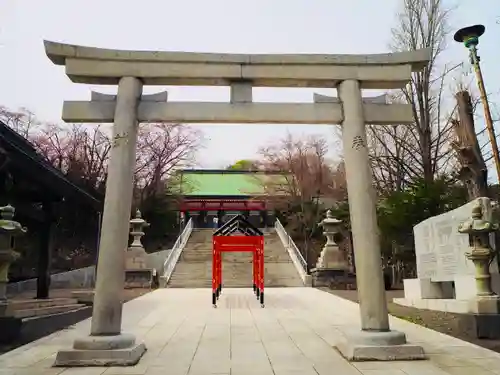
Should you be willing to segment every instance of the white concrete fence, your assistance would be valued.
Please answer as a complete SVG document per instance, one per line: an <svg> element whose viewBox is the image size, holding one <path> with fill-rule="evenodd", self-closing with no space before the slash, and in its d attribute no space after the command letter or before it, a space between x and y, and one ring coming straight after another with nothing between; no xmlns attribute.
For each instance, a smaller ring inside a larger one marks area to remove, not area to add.
<svg viewBox="0 0 500 375"><path fill-rule="evenodd" d="M192 217L186 225L172 248L169 254L166 258L163 264L161 275L162 285L165 288L172 274L180 256L192 232L193 228L193 222Z"/></svg>
<svg viewBox="0 0 500 375"><path fill-rule="evenodd" d="M307 269L307 264L302 254L296 245L291 237L286 231L286 230L277 217L275 223L275 229L283 245L288 252L290 257L296 268L296 269L304 284L304 286L312 286L312 280L311 275L308 274Z"/></svg>
<svg viewBox="0 0 500 375"><path fill-rule="evenodd" d="M90 266L69 271L51 275L51 282L50 287L54 289L76 288L93 288L95 279L95 266ZM166 250L161 250L153 253L147 254L146 261L148 268L155 269L158 274L162 274L164 267L164 262L168 257L171 252L171 248ZM37 279L35 278L7 284L7 294L12 295L36 290L37 286Z"/></svg>

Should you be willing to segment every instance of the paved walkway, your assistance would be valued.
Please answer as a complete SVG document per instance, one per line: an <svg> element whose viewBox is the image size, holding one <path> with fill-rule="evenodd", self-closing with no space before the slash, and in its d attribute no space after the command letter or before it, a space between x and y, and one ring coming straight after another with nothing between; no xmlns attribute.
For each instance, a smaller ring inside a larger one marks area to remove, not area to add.
<svg viewBox="0 0 500 375"><path fill-rule="evenodd" d="M496 353L401 320L392 318L392 327L406 332L410 341L422 343L431 359L427 361L377 362L348 363L332 348L345 331L359 328L358 304L312 288L270 288L266 290L266 308L260 308L251 290L247 289L225 289L217 309L212 308L210 303L211 295L209 289L161 289L128 302L124 309L124 331L133 333L146 342L148 350L138 366L125 368L83 368L61 369L51 368L57 349L71 346L74 337L89 334L90 320L83 321L71 329L62 331L0 356L0 375L46 375L65 374L105 375L120 374L181 375L229 374L240 375L294 375L361 375L500 375L500 354Z"/></svg>

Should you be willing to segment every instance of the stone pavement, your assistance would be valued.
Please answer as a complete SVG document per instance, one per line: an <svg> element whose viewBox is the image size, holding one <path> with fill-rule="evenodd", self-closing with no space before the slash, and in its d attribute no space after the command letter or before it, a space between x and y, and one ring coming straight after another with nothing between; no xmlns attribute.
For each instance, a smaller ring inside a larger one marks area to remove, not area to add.
<svg viewBox="0 0 500 375"><path fill-rule="evenodd" d="M0 375L49 375L62 374L107 375L118 374L183 375L225 374L244 375L256 374L297 375L329 374L336 375L500 375L500 354L395 318L391 319L392 327L406 332L409 341L421 343L430 357L428 361L376 362L347 363L333 347L346 331L359 328L358 304L312 288L270 288L266 290L266 308L260 308L250 288L224 290L217 309L211 307L211 291L207 289L160 289L126 303L124 309L123 331L133 333L146 342L148 350L137 366L124 368L51 368L57 349L71 347L74 338L88 334L90 321L86 320L67 330L59 332L0 356Z"/></svg>

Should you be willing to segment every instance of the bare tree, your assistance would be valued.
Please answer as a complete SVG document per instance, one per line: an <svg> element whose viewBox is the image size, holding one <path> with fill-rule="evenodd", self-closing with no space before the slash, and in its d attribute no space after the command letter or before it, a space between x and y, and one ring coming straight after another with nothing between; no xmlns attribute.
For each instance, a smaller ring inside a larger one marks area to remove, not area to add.
<svg viewBox="0 0 500 375"><path fill-rule="evenodd" d="M449 170L453 154L450 144L453 133L452 114L455 110L455 105L446 103L447 80L460 64L452 67L440 65L439 59L446 46L449 35L448 20L451 9L447 8L442 0L403 0L402 9L399 14L397 26L392 29L392 39L391 48L395 51L412 50L426 48L431 49L431 58L428 66L422 71L413 73L410 84L398 93L394 93L393 100L407 103L412 106L415 119L414 125L386 126L369 127L368 136L371 145L374 174L378 188L384 191L400 190L417 178L422 178L431 183L436 175Z"/></svg>
<svg viewBox="0 0 500 375"><path fill-rule="evenodd" d="M319 197L331 197L339 199L345 199L345 181L340 181L345 177L341 169L335 170L326 157L328 150L328 145L324 138L317 136L312 136L305 139L295 138L289 134L274 145L260 149L262 168L268 170L283 172L283 180L267 181L265 188L266 194L272 197L282 197L282 209L287 212L288 229L295 234L296 239L300 239L302 243L302 250L308 263L312 263L315 258L311 259L309 255L311 247L311 238L319 218Z"/></svg>
<svg viewBox="0 0 500 375"><path fill-rule="evenodd" d="M16 112L0 106L0 120L33 143L36 149L54 166L60 170L73 181L78 182L91 189L103 189L106 178L108 161L111 147L110 133L103 130L103 125L67 124L59 124L43 123L37 120L33 113L24 108ZM138 135L137 148L136 154L137 158L135 175L136 197L140 202L153 195L165 193L165 183L174 169L191 164L194 160L196 151L202 146L203 138L200 132L181 124L172 124L158 123L156 124L141 124Z"/></svg>
<svg viewBox="0 0 500 375"><path fill-rule="evenodd" d="M137 157L135 179L138 195L138 199L142 201L149 197L159 194L165 194L165 183L175 169L191 165L194 161L196 152L202 145L203 138L200 132L181 124L169 124L160 123L154 124L141 125L139 132L136 156Z"/></svg>
<svg viewBox="0 0 500 375"><path fill-rule="evenodd" d="M110 138L102 129L101 125L94 125L87 127L81 124L60 125L54 124L48 124L29 137L30 141L34 144L40 153L53 165L60 170L71 180L77 182L90 189L95 189L103 191L106 176L107 166L111 145Z"/></svg>
<svg viewBox="0 0 500 375"><path fill-rule="evenodd" d="M32 112L25 108L21 108L17 111L13 111L4 106L0 106L0 121L4 122L8 126L27 139L40 124L41 123L37 120Z"/></svg>

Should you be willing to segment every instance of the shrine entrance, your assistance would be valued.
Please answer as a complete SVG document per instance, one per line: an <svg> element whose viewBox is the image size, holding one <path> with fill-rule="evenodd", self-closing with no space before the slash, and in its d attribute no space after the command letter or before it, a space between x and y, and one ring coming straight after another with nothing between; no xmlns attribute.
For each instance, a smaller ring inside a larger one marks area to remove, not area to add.
<svg viewBox="0 0 500 375"><path fill-rule="evenodd" d="M132 336L121 335L122 311L121 292L123 288L124 258L127 245L135 165L135 156L139 123L155 122L253 124L310 124L341 125L350 215L356 266L362 333L353 334L339 350L347 357L368 360L382 356L386 359L420 359L424 357L423 349L417 345L407 345L404 333L390 330L383 278L373 182L365 129L366 125L388 125L415 124L411 105L403 103L389 103L384 96L363 98L362 91L366 89L390 90L404 88L412 78L412 72L425 70L431 57L431 49L384 54L359 55L265 54L260 55L110 50L57 43L45 41L45 52L54 64L65 66L66 75L75 83L115 85L119 88L116 95L92 92L91 101L66 101L63 106L63 120L74 123L114 123L112 145L109 162L91 330L91 336L76 339L73 349L60 351L55 359L58 365L87 365L91 363L128 365L136 363L146 350L143 344L137 344ZM170 102L166 91L150 95L142 95L144 85L229 86L230 102ZM253 87L336 88L338 96L315 95L309 103L263 103L253 102ZM379 350L375 357L372 351L374 345Z"/></svg>
<svg viewBox="0 0 500 375"><path fill-rule="evenodd" d="M222 291L223 286L222 255L225 252L252 252L252 266L253 270L252 275L252 289L263 308L264 306L264 290L265 276L264 253L264 234L245 219L243 215L236 215L214 232L213 237L212 279L212 305L217 308L217 301Z"/></svg>

